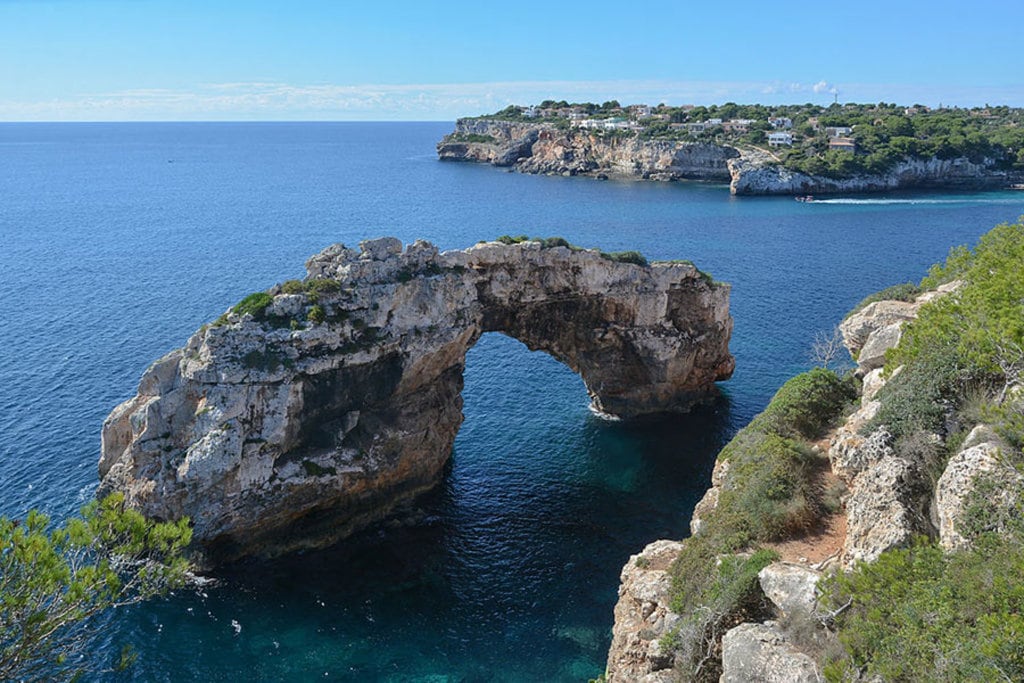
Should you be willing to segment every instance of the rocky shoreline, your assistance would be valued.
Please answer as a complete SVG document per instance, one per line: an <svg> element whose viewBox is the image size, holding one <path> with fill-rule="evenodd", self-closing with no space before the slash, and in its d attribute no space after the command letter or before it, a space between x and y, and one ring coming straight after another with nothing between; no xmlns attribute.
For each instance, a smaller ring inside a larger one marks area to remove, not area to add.
<svg viewBox="0 0 1024 683"><path fill-rule="evenodd" d="M915 189L986 190L1006 189L1023 180L1019 175L996 169L992 160L973 163L966 158L914 160L906 158L884 174L855 176L841 179L809 175L782 168L770 153L762 149L709 143L641 139L636 136L602 135L586 129L482 118L463 118L456 122L455 130L437 144L439 160L476 162L511 168L523 173L664 181L697 180L729 183L731 194L742 196L847 193L867 193Z"/></svg>

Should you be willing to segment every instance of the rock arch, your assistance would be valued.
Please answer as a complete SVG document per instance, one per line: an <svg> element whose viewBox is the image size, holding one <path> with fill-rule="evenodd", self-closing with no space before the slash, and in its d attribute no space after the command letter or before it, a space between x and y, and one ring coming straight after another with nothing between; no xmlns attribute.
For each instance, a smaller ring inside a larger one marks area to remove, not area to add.
<svg viewBox="0 0 1024 683"><path fill-rule="evenodd" d="M484 331L503 332L562 361L582 376L595 407L621 417L682 410L715 392L714 381L729 378L735 364L727 348L733 322L728 311L729 285L714 283L689 263L640 264L619 261L599 252L530 242L516 244L482 243L463 251L441 252L423 240L405 248L393 237L362 242L358 252L336 244L308 260L306 281L281 284L195 333L185 346L158 360L142 375L137 396L115 408L103 425L100 492L119 490L148 515L166 520L188 515L208 565L246 555L267 555L329 544L389 514L438 482L462 420L462 377L466 353Z"/></svg>

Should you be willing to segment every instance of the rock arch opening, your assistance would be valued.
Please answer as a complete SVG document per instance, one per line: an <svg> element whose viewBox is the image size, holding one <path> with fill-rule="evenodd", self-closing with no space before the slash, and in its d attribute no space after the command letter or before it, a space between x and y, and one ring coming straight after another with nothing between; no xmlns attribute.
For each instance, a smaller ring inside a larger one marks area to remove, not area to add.
<svg viewBox="0 0 1024 683"><path fill-rule="evenodd" d="M403 250L397 239L387 238L362 243L358 252L336 244L307 261L308 279L281 284L235 308L191 337L186 346L155 362L143 375L137 396L116 408L104 423L100 491L119 490L148 515L165 519L189 516L210 564L245 555L269 555L331 543L385 516L438 482L463 419L461 394L467 352L486 332L501 332L559 360L581 376L596 409L622 417L683 410L716 392L715 382L731 375L729 290L685 262L648 264L597 252L533 241L516 244L482 243L468 250L443 252L421 240Z"/></svg>

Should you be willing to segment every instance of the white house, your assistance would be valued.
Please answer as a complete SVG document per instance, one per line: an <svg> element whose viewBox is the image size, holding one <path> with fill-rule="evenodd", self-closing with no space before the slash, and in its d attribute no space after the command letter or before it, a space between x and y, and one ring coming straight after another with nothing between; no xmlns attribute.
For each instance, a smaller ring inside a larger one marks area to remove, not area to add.
<svg viewBox="0 0 1024 683"><path fill-rule="evenodd" d="M639 119L649 118L652 114L652 108L647 105L631 105L629 110L634 118Z"/></svg>
<svg viewBox="0 0 1024 683"><path fill-rule="evenodd" d="M836 126L834 127L826 127L825 131L828 138L837 138L849 136L852 132L852 128L844 126Z"/></svg>
<svg viewBox="0 0 1024 683"><path fill-rule="evenodd" d="M723 124L723 119L719 118L710 118L704 122L709 126L714 126Z"/></svg>
<svg viewBox="0 0 1024 683"><path fill-rule="evenodd" d="M707 124L703 123L687 123L686 127L689 133L694 134L699 134L704 133L707 127Z"/></svg>
<svg viewBox="0 0 1024 683"><path fill-rule="evenodd" d="M536 118L539 114L538 110L536 106L529 106L521 110L523 117L530 118Z"/></svg>
<svg viewBox="0 0 1024 683"><path fill-rule="evenodd" d="M791 146L793 143L793 137L791 133L785 132L772 132L767 134L768 146Z"/></svg>
<svg viewBox="0 0 1024 683"><path fill-rule="evenodd" d="M776 130L787 130L793 127L792 119L787 117L770 117L768 120L769 124Z"/></svg>

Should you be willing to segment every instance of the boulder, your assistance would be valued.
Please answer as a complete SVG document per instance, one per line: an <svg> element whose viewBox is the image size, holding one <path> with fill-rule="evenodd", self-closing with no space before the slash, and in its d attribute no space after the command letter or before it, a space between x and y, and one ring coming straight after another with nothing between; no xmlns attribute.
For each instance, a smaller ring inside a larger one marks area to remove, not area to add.
<svg viewBox="0 0 1024 683"><path fill-rule="evenodd" d="M815 662L812 658L796 649L787 639L774 622L744 623L726 632L722 640L722 669L721 683L818 683L822 678Z"/></svg>
<svg viewBox="0 0 1024 683"><path fill-rule="evenodd" d="M882 328L912 320L916 317L919 306L914 302L909 302L890 300L883 300L871 303L847 318L841 323L840 328L844 342L851 354L857 358L871 335Z"/></svg>
<svg viewBox="0 0 1024 683"><path fill-rule="evenodd" d="M810 615L817 610L817 585L822 576L821 572L805 565L786 562L775 562L763 568L758 575L759 583L765 595L776 607L783 616Z"/></svg>
<svg viewBox="0 0 1024 683"><path fill-rule="evenodd" d="M842 565L850 567L858 561L872 562L886 550L907 545L915 535L929 532L928 516L923 511L927 494L922 477L917 467L906 459L888 455L880 461L872 465L854 479L846 504L847 520L847 534L841 558Z"/></svg>
<svg viewBox="0 0 1024 683"><path fill-rule="evenodd" d="M873 330L866 340L857 357L859 371L863 373L883 367L885 363L885 355L888 350L894 348L898 345L902 335L903 322L896 322Z"/></svg>
<svg viewBox="0 0 1024 683"><path fill-rule="evenodd" d="M986 531L1003 532L1010 521L1020 515L1019 507L1024 494L1024 476L1004 460L997 445L991 441L967 446L950 460L936 485L935 505L939 523L940 544L948 551L965 549L971 546L971 532ZM969 520L969 511L972 506L984 505L984 512L974 508L973 515L983 514L983 520ZM978 439L977 427L968 438L968 445ZM985 487L981 499L974 495L980 487ZM968 523L973 523L974 529L969 528Z"/></svg>

